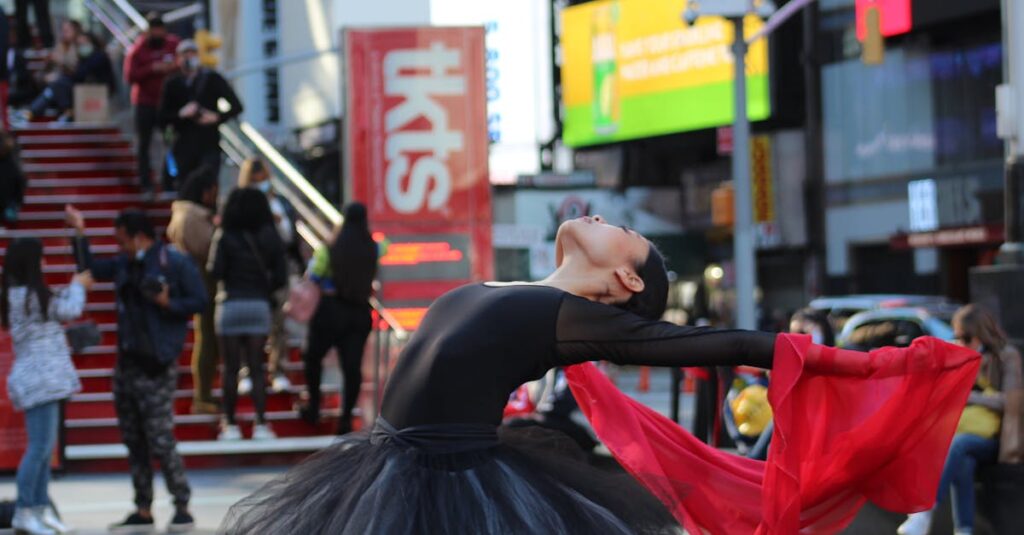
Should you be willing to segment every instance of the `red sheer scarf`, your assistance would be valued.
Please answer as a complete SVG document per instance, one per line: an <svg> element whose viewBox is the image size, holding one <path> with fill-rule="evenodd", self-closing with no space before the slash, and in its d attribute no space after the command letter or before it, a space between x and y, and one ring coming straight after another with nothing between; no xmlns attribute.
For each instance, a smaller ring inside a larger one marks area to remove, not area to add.
<svg viewBox="0 0 1024 535"><path fill-rule="evenodd" d="M920 338L907 348L885 348L866 353L838 350L812 344L806 335L778 335L768 396L774 411L775 425L767 462L750 460L707 446L670 420L623 394L589 362L566 370L573 393L603 443L628 471L665 503L689 533L751 534L834 533L846 527L867 499L892 512L914 512L932 507L948 447L981 362L975 352L932 338Z"/></svg>

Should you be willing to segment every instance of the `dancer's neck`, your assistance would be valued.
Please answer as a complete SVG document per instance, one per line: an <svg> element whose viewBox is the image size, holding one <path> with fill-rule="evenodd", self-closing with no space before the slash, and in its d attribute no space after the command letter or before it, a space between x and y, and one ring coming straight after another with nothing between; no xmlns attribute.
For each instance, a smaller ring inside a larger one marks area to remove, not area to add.
<svg viewBox="0 0 1024 535"><path fill-rule="evenodd" d="M611 294L611 286L615 281L611 280L608 276L586 266L582 266L566 257L561 265L552 274L537 283L553 287L578 296L594 301L611 304L615 299Z"/></svg>

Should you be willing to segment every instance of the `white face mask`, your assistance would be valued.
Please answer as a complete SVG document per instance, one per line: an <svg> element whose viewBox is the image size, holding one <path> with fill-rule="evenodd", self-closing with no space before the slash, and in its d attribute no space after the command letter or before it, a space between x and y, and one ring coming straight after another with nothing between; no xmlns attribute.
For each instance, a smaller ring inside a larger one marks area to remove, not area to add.
<svg viewBox="0 0 1024 535"><path fill-rule="evenodd" d="M146 254L146 249L143 247L136 240L135 245L136 249L135 256L136 261L141 262L144 258Z"/></svg>
<svg viewBox="0 0 1024 535"><path fill-rule="evenodd" d="M265 180L256 184L255 183L255 188L259 190L264 193L269 193L271 188L270 180Z"/></svg>
<svg viewBox="0 0 1024 535"><path fill-rule="evenodd" d="M78 48L79 55L83 57L88 57L93 53L94 49L91 45L86 44L84 45L79 45Z"/></svg>
<svg viewBox="0 0 1024 535"><path fill-rule="evenodd" d="M198 57L189 57L186 61L186 66L189 71L193 71L197 70L200 66L200 61Z"/></svg>

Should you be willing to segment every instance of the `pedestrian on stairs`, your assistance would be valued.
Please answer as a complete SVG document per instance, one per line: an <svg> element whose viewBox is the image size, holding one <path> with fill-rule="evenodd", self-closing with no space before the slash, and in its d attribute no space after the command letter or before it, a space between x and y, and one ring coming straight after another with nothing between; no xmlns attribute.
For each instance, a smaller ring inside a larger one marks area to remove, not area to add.
<svg viewBox="0 0 1024 535"><path fill-rule="evenodd" d="M84 309L86 292L92 285L92 277L87 271L74 276L69 286L56 293L46 286L42 272L42 241L32 238L21 238L11 241L4 259L0 309L3 328L9 330L13 343L15 360L7 380L8 394L15 408L24 411L28 443L17 470L17 499L13 527L19 533L34 535L49 535L69 532L69 528L60 521L49 499L50 462L58 435L61 402L81 389L61 323L79 317Z"/></svg>
<svg viewBox="0 0 1024 535"><path fill-rule="evenodd" d="M76 257L100 281L113 281L117 297L118 325L118 356L113 378L114 401L123 442L127 448L137 510L110 528L116 534L154 528L154 520L151 510L153 495L152 458L159 460L176 511L167 530L173 533L192 530L194 522L188 508L191 493L174 435L174 397L178 376L177 361L183 350L189 319L206 306L206 293L198 270L193 261L175 248L158 240L153 227L145 213L137 210L124 210L114 221L114 232L121 253L111 258L93 259L84 232L84 220L80 211L69 205L66 210L68 223L77 233L74 243Z"/></svg>
<svg viewBox="0 0 1024 535"><path fill-rule="evenodd" d="M219 409L212 396L213 383L216 378L219 359L219 352L214 323L214 300L217 289L216 281L211 278L206 270L212 238L216 229L215 217L218 194L217 170L210 166L204 166L192 173L179 192L179 199L172 204L172 213L166 234L173 245L193 258L202 275L208 298L207 307L193 318L194 331L192 361L193 393L192 414L219 414Z"/></svg>
<svg viewBox="0 0 1024 535"><path fill-rule="evenodd" d="M251 188L240 188L232 191L224 207L221 228L215 233L209 256L208 270L212 278L219 282L215 320L224 365L222 378L224 418L220 440L237 440L242 438L236 420L237 389L239 369L244 362L252 372L253 387L251 393L256 413L252 436L255 440L276 438L265 419L266 395L264 363L267 337L271 324L271 303L274 293L286 283L287 279L283 246L273 225L273 217L264 193Z"/></svg>
<svg viewBox="0 0 1024 535"><path fill-rule="evenodd" d="M153 191L151 162L149 154L151 142L158 123L158 115L157 111L165 78L177 69L174 59L176 49L180 41L178 37L168 32L160 15L156 13L150 13L147 17L149 29L139 37L129 50L124 61L124 80L131 85L131 101L135 108L136 156L140 186L147 195L151 196Z"/></svg>
<svg viewBox="0 0 1024 535"><path fill-rule="evenodd" d="M243 113L243 106L228 82L217 72L200 64L197 45L192 40L184 40L177 48L177 64L181 73L168 78L164 84L159 109L159 121L162 126L171 128L173 135L171 154L163 176L165 190L173 189L194 170L205 163L220 168L220 140L219 125ZM223 111L219 103L223 100L229 105ZM175 165L170 165L172 157Z"/></svg>
<svg viewBox="0 0 1024 535"><path fill-rule="evenodd" d="M274 220L274 225L286 251L286 260L287 272L290 280L292 273L300 273L306 262L299 249L299 239L296 227L297 213L293 206L272 187L270 168L266 162L258 157L249 157L240 165L238 179L238 187L242 188L249 187L257 189L266 195ZM285 284L273 296L271 329L268 340L268 368L271 390L276 393L289 391L292 385L285 372L283 363L287 362L290 348L289 335L282 306L288 299L289 285ZM239 375L239 395L245 395L251 391L252 379L248 368L244 366Z"/></svg>
<svg viewBox="0 0 1024 535"><path fill-rule="evenodd" d="M14 137L7 131L0 129L0 228L5 227L7 223L12 223L16 221L18 212L22 203L27 184L27 180L21 168L17 148Z"/></svg>

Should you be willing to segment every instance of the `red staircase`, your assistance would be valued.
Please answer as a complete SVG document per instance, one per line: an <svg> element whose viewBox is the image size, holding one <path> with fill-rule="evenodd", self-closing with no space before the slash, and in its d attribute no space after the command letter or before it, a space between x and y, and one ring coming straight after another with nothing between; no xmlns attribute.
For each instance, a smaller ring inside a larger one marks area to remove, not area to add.
<svg viewBox="0 0 1024 535"><path fill-rule="evenodd" d="M6 252L8 240L25 235L42 239L45 246L45 278L50 285L65 285L76 269L70 246L71 233L64 225L64 205L71 202L83 211L94 255L101 257L117 253L113 224L118 211L132 206L147 210L162 235L170 216L169 199L146 203L134 181L135 163L130 140L112 125L55 125L51 123L35 123L14 131L20 144L23 167L28 177L28 190L18 224L0 232L0 257ZM178 362L180 376L175 398L175 421L179 447L189 466L216 466L290 462L330 443L338 412L337 386L325 388L327 406L321 424L315 428L299 420L291 407L303 388L302 364L295 349L283 367L294 386L290 391L269 394L267 417L279 438L271 441L216 442L219 417L214 415L194 415L190 413L193 383L190 368L191 334ZM66 463L73 470L124 469L126 452L121 445L111 391L111 380L116 357L116 313L112 283L100 283L88 294L87 315L97 321L103 334L101 344L73 357L84 388L65 405ZM249 436L254 415L250 398L239 399L238 417L244 436ZM221 396L218 382L214 396Z"/></svg>

